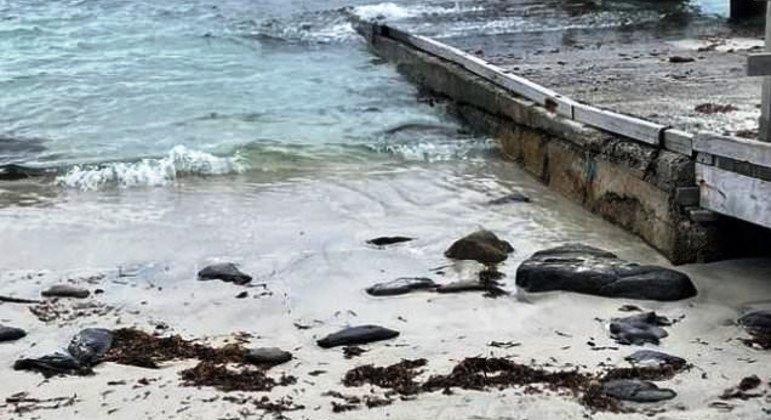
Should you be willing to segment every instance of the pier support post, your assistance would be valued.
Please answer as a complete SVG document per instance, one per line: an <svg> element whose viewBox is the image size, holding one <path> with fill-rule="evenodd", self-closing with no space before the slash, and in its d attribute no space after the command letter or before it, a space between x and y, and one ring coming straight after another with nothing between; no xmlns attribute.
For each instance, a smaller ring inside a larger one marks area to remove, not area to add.
<svg viewBox="0 0 771 420"><path fill-rule="evenodd" d="M761 97L761 114L759 126L759 140L768 142L771 141L771 129L769 125L771 122L771 76L767 72L763 79ZM765 38L765 50L767 54L771 51L771 7L766 7Z"/></svg>

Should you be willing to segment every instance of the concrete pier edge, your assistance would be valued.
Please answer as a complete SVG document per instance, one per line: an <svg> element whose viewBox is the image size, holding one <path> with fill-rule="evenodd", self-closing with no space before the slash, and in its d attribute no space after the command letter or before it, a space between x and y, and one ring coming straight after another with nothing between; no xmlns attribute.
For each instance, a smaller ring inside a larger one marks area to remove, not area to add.
<svg viewBox="0 0 771 420"><path fill-rule="evenodd" d="M735 229L753 234L754 226L700 209L695 167L697 155L692 146L695 135L651 122L578 103L520 77L507 74L478 58L425 37L413 35L381 23L367 21L351 16L355 28L367 41L374 53L395 64L398 70L432 94L449 99L454 113L471 126L497 139L505 156L518 163L528 172L550 187L595 213L643 239L675 264L710 261L736 255Z"/></svg>

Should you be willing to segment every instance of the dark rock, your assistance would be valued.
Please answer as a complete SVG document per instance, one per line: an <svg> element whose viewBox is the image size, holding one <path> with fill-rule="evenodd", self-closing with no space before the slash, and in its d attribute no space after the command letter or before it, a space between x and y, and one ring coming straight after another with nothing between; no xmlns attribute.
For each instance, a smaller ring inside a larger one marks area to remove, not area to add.
<svg viewBox="0 0 771 420"><path fill-rule="evenodd" d="M292 359L292 355L290 352L282 350L276 347L262 347L249 350L243 359L247 362L258 365L276 365L288 362Z"/></svg>
<svg viewBox="0 0 771 420"><path fill-rule="evenodd" d="M771 311L767 310L761 310L748 313L738 319L738 323L744 327L749 332L755 334L760 334L771 335Z"/></svg>
<svg viewBox="0 0 771 420"><path fill-rule="evenodd" d="M380 237L365 241L369 244L379 246L384 246L399 243L405 242L414 240L412 239L414 238L398 236L391 237Z"/></svg>
<svg viewBox="0 0 771 420"><path fill-rule="evenodd" d="M241 299L248 297L248 293L249 292L243 291L236 295L236 298Z"/></svg>
<svg viewBox="0 0 771 420"><path fill-rule="evenodd" d="M511 203L528 203L532 200L527 196L518 192L516 192L488 201L487 205L499 205Z"/></svg>
<svg viewBox="0 0 771 420"><path fill-rule="evenodd" d="M445 252L445 256L452 259L461 260L474 260L484 264L496 264L504 261L508 258L508 254L514 251L513 247L509 243L498 238L495 234L486 230L480 230L455 241Z"/></svg>
<svg viewBox="0 0 771 420"><path fill-rule="evenodd" d="M387 296L405 294L417 290L435 289L437 285L430 278L416 277L403 277L388 282L378 283L366 289L367 293L374 296Z"/></svg>
<svg viewBox="0 0 771 420"><path fill-rule="evenodd" d="M669 58L669 62L672 63L686 63L693 62L696 60L695 59L691 57L675 56L670 56Z"/></svg>
<svg viewBox="0 0 771 420"><path fill-rule="evenodd" d="M232 263L220 263L216 264L210 265L198 272L198 280L211 280L218 279L223 281L241 285L249 283L252 279L252 277L242 272Z"/></svg>
<svg viewBox="0 0 771 420"><path fill-rule="evenodd" d="M684 367L687 363L685 359L662 352L651 350L639 350L624 358L629 362L638 365L672 366L677 369Z"/></svg>
<svg viewBox="0 0 771 420"><path fill-rule="evenodd" d="M506 292L499 287L497 283L493 282L482 282L474 280L461 281L453 282L437 286L437 293L458 293L474 291L480 291L489 292L496 295L507 294Z"/></svg>
<svg viewBox="0 0 771 420"><path fill-rule="evenodd" d="M20 359L15 362L13 366L14 370L26 370L39 372L47 378L59 374L79 374L88 373L89 369L83 366L73 357L69 354L65 353L56 353L44 356L37 358Z"/></svg>
<svg viewBox="0 0 771 420"><path fill-rule="evenodd" d="M372 342L390 339L398 336L399 332L382 327L373 325L364 325L362 326L350 327L329 335L317 341L318 345L323 348L329 348L339 346L365 344Z"/></svg>
<svg viewBox="0 0 771 420"><path fill-rule="evenodd" d="M618 399L639 402L655 402L672 399L677 395L674 391L670 389L660 388L651 382L637 379L618 379L605 382L602 386L602 392L606 395Z"/></svg>
<svg viewBox="0 0 771 420"><path fill-rule="evenodd" d="M665 337L669 334L660 326L671 325L671 322L665 318L656 315L654 311L632 316L624 318L612 318L610 325L610 332L613 338L620 344L642 344L647 342L655 344L659 343L660 339Z"/></svg>
<svg viewBox="0 0 771 420"><path fill-rule="evenodd" d="M683 299L695 296L697 292L689 277L681 272L657 266L643 266L620 259L614 254L594 247L578 244L570 244L537 252L518 267L516 278L517 286L529 292L541 292L561 290L601 296L670 301Z"/></svg>
<svg viewBox="0 0 771 420"><path fill-rule="evenodd" d="M0 342L14 341L22 338L26 336L26 332L22 329L19 328L0 325Z"/></svg>
<svg viewBox="0 0 771 420"><path fill-rule="evenodd" d="M487 283L502 279L505 275L505 274L497 270L495 266L491 266L479 272L479 280L484 283Z"/></svg>
<svg viewBox="0 0 771 420"><path fill-rule="evenodd" d="M88 290L64 284L55 285L41 292L41 295L45 297L63 297L80 298L84 298L88 297L90 293Z"/></svg>
<svg viewBox="0 0 771 420"><path fill-rule="evenodd" d="M82 366L93 366L100 362L103 357L112 345L113 335L112 331L101 328L88 328L81 331L72 338L67 349L74 359Z"/></svg>

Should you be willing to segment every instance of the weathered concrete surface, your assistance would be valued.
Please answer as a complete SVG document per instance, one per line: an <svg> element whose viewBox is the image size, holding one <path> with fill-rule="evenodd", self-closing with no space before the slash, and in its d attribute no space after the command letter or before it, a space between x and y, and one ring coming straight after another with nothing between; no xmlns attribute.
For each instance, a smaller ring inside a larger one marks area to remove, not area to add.
<svg viewBox="0 0 771 420"><path fill-rule="evenodd" d="M674 201L674 188L694 185L693 162L688 157L612 135L560 117L529 101L514 96L483 79L455 65L381 36L375 36L370 42L376 53L397 64L399 70L433 93L453 99L453 110L472 126L489 133L499 141L504 155L518 162L529 172L556 190L582 204L592 211L640 236L675 263L681 263L714 259L717 254L715 228L692 222Z"/></svg>
<svg viewBox="0 0 771 420"><path fill-rule="evenodd" d="M673 21L673 27L683 27L680 31L657 34L655 28L647 27L631 30L623 35L596 30L567 36L561 43L549 45L538 44L525 47L504 37L480 37L472 39L452 39L443 41L481 56L492 63L576 100L615 111L640 117L690 132L703 130L746 137L756 136L758 126L761 79L746 76L746 62L748 54L759 51L764 41L761 26L739 27L715 24L701 25ZM696 109L703 104L731 105L725 110L704 108Z"/></svg>

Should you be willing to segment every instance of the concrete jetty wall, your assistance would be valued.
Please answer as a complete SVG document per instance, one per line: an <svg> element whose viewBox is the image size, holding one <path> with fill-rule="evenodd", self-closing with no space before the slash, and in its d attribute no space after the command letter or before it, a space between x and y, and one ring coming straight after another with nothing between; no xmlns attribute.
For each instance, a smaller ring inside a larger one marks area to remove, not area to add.
<svg viewBox="0 0 771 420"><path fill-rule="evenodd" d="M676 264L717 259L724 255L726 241L724 228L709 214L701 220L694 216L693 199L686 198L696 185L694 168L695 160L690 145L691 138L685 133L659 131L653 144L579 122L572 118L579 109L592 107L580 104L566 108L560 106L561 98L538 103L520 96L459 64L405 41L405 34L387 26L358 21L356 26L376 54L396 64L399 71L433 94L450 99L454 111L468 124L490 135L498 141L506 157L522 165L526 170L549 186L584 206L591 211L639 236ZM698 207L698 192L696 188L695 199Z"/></svg>

